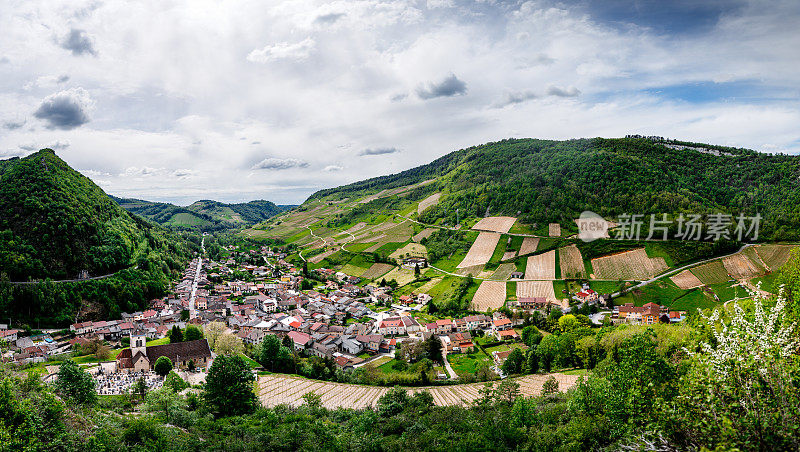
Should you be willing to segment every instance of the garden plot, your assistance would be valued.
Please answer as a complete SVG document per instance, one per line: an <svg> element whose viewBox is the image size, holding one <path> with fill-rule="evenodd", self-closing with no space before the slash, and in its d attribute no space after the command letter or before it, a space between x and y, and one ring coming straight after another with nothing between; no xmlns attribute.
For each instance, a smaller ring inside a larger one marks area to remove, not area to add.
<svg viewBox="0 0 800 452"><path fill-rule="evenodd" d="M528 257L525 275L525 279L544 280L554 280L556 272L555 261L556 254L555 250L551 250L551 251L537 255Z"/></svg>
<svg viewBox="0 0 800 452"><path fill-rule="evenodd" d="M430 237L436 229L432 228L427 228L425 229L424 229L420 232L412 237L413 242L420 242L422 239Z"/></svg>
<svg viewBox="0 0 800 452"><path fill-rule="evenodd" d="M560 237L561 235L561 228L560 224L556 223L550 223L549 226L549 236L552 237Z"/></svg>
<svg viewBox="0 0 800 452"><path fill-rule="evenodd" d="M719 259L711 262L692 268L691 272L706 285L723 283L731 279L727 271Z"/></svg>
<svg viewBox="0 0 800 452"><path fill-rule="evenodd" d="M437 204L441 196L441 193L436 193L419 202L417 210L418 214L420 214L428 208Z"/></svg>
<svg viewBox="0 0 800 452"><path fill-rule="evenodd" d="M558 301L554 290L553 283L549 281L518 281L516 285L516 293L517 299L524 298L534 298L539 297L547 299L549 301Z"/></svg>
<svg viewBox="0 0 800 452"><path fill-rule="evenodd" d="M687 290L702 286L703 282L695 275L689 270L685 270L675 275L670 278L680 289Z"/></svg>
<svg viewBox="0 0 800 452"><path fill-rule="evenodd" d="M585 278L586 276L585 268L582 255L579 249L575 245L559 248L559 255L561 275L562 278Z"/></svg>
<svg viewBox="0 0 800 452"><path fill-rule="evenodd" d="M482 312L486 312L490 310L495 310L501 307L505 304L506 296L506 283L503 281L482 281L469 306L471 310Z"/></svg>
<svg viewBox="0 0 800 452"><path fill-rule="evenodd" d="M490 277L493 280L504 281L508 280L512 272L516 271L516 265L513 263L506 263L498 266L498 267Z"/></svg>
<svg viewBox="0 0 800 452"><path fill-rule="evenodd" d="M305 379L286 375L272 374L258 377L258 398L262 406L271 408L282 404L297 407L305 403L303 396L310 393L320 396L322 406L328 409L344 408L359 409L375 406L379 398L389 391L389 388L372 386L347 384ZM406 388L410 395L423 391L430 392L436 406L471 406L481 398L481 391L487 383L475 383L458 385ZM579 378L577 375L569 375L557 373L551 374L534 374L512 379L519 384L520 396L531 397L541 395L543 385L551 376L556 379L560 391L565 392L575 386Z"/></svg>
<svg viewBox="0 0 800 452"><path fill-rule="evenodd" d="M537 250L539 241L539 237L525 237L521 245L519 252L520 256L533 253Z"/></svg>
<svg viewBox="0 0 800 452"><path fill-rule="evenodd" d="M490 260L499 241L501 234L493 232L481 232L478 236L466 255L457 268L465 268L485 265Z"/></svg>
<svg viewBox="0 0 800 452"><path fill-rule="evenodd" d="M754 247L756 252L762 261L768 266L768 270L773 271L780 268L789 260L791 253L796 247L792 245L761 245Z"/></svg>
<svg viewBox="0 0 800 452"><path fill-rule="evenodd" d="M403 286L412 282L416 279L416 277L413 270L407 268L401 267L397 267L381 277L389 281L393 279L396 280L399 286ZM425 268L420 271L424 272Z"/></svg>
<svg viewBox="0 0 800 452"><path fill-rule="evenodd" d="M390 264L380 263L375 263L366 271L361 275L363 278L370 279L376 279L385 274L394 268L394 266Z"/></svg>
<svg viewBox="0 0 800 452"><path fill-rule="evenodd" d="M723 266L732 277L738 280L745 279L749 279L764 273L764 269L752 261L742 253L738 253L731 256L726 257L722 259Z"/></svg>
<svg viewBox="0 0 800 452"><path fill-rule="evenodd" d="M516 220L514 217L486 217L478 221L471 229L479 230L506 233L510 230Z"/></svg>
<svg viewBox="0 0 800 452"><path fill-rule="evenodd" d="M592 266L596 279L607 280L634 280L641 281L649 279L669 268L668 267L663 257L652 258L648 257L644 248L636 249L612 255L593 259L591 261Z"/></svg>

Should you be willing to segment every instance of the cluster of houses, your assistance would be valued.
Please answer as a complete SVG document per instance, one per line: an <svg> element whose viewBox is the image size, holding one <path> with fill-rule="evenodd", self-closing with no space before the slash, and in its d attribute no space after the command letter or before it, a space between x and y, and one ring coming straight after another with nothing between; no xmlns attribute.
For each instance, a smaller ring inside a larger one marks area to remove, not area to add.
<svg viewBox="0 0 800 452"><path fill-rule="evenodd" d="M662 323L671 324L680 322L684 320L686 316L686 311L671 311L668 307L656 304L651 302L639 307L633 305L633 303L627 303L623 305L614 307L612 312L611 319L614 324L626 323L651 325L650 324Z"/></svg>
<svg viewBox="0 0 800 452"><path fill-rule="evenodd" d="M438 319L434 322L422 323L407 313L397 316L384 318L378 325L377 329L381 334L394 336L410 335L416 333L427 333L443 337L454 334L460 334L478 331L493 335L499 340L516 340L519 336L513 328L515 322L508 318L502 312L496 312L491 316L482 314L472 315L456 319ZM451 338L456 342L462 341L465 336ZM517 324L522 324L522 319L516 320ZM471 341L471 336L467 336L467 341Z"/></svg>

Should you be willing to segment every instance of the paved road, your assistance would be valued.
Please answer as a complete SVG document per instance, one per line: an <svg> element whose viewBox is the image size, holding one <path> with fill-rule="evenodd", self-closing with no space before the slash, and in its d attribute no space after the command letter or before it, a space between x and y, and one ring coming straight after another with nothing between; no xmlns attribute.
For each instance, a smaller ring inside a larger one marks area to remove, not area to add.
<svg viewBox="0 0 800 452"><path fill-rule="evenodd" d="M204 236L201 241L201 253L198 258L198 262L193 281L189 304L189 318L191 319L195 318L197 314L195 305L196 293L198 285L200 275L202 267L203 257L205 252L204 243Z"/></svg>
<svg viewBox="0 0 800 452"><path fill-rule="evenodd" d="M445 345L442 341L442 353L443 363L451 379L457 379L458 375L455 373L447 359L447 354L445 349Z"/></svg>

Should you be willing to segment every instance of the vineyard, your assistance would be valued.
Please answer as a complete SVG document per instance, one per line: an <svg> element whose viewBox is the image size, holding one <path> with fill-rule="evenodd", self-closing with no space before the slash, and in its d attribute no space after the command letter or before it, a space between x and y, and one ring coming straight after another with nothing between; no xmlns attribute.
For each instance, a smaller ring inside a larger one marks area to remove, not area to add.
<svg viewBox="0 0 800 452"><path fill-rule="evenodd" d="M471 229L503 233L507 233L511 228L517 219L513 217L487 217L479 220Z"/></svg>
<svg viewBox="0 0 800 452"><path fill-rule="evenodd" d="M273 407L284 404L296 407L304 403L303 396L312 392L321 398L322 406L329 409L344 408L361 409L375 406L379 398L387 392L390 388L337 383L320 381L285 375L272 374L258 377L258 396L262 406ZM431 392L436 406L470 405L480 398L480 390L484 388L484 383L412 388L406 388L412 393L423 391ZM575 386L578 376L555 373L530 375L514 379L520 386L520 394L528 397L539 395L545 380L552 375L558 381L560 390L565 391Z"/></svg>
<svg viewBox="0 0 800 452"><path fill-rule="evenodd" d="M594 270L595 279L606 280L636 280L640 281L649 279L669 268L663 258L649 258L644 248L639 248L632 250L608 256L592 259L591 263Z"/></svg>
<svg viewBox="0 0 800 452"><path fill-rule="evenodd" d="M550 301L554 301L558 300L556 296L552 282L546 281L519 281L516 286L516 295L518 299L523 298L532 298L541 297Z"/></svg>
<svg viewBox="0 0 800 452"><path fill-rule="evenodd" d="M680 289L687 290L702 286L703 282L689 270L684 270L670 278Z"/></svg>
<svg viewBox="0 0 800 452"><path fill-rule="evenodd" d="M556 275L555 271L556 252L553 250L548 252L533 256L528 257L525 275L525 279L554 280Z"/></svg>
<svg viewBox="0 0 800 452"><path fill-rule="evenodd" d="M537 250L539 241L539 237L525 237L521 245L519 252L520 256L533 253Z"/></svg>
<svg viewBox="0 0 800 452"><path fill-rule="evenodd" d="M489 232L481 232L473 243L463 260L457 267L461 269L485 265L491 258L501 236L499 233Z"/></svg>
<svg viewBox="0 0 800 452"><path fill-rule="evenodd" d="M437 204L441 196L441 193L436 193L419 202L417 210L418 214L420 214L428 208Z"/></svg>
<svg viewBox="0 0 800 452"><path fill-rule="evenodd" d="M582 255L579 249L574 245L559 248L559 255L561 275L562 278L586 278L586 273Z"/></svg>
<svg viewBox="0 0 800 452"><path fill-rule="evenodd" d="M471 310L482 312L488 312L490 309L495 310L501 307L505 304L506 294L506 283L503 281L487 281L482 282L476 292L469 306Z"/></svg>

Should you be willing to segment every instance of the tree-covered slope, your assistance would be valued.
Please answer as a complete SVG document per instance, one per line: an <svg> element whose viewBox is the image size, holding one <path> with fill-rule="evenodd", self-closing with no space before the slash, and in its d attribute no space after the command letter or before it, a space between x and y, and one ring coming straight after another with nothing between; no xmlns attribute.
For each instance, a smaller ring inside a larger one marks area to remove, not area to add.
<svg viewBox="0 0 800 452"><path fill-rule="evenodd" d="M52 151L46 149L21 159L4 160L0 174L0 270L13 280L36 278L66 279L76 277L85 270L91 275L102 275L133 266L154 253L164 258L174 259L177 246L164 230L130 214L116 204L92 181L71 168Z"/></svg>
<svg viewBox="0 0 800 452"><path fill-rule="evenodd" d="M269 201L263 200L257 200L246 203L228 204L210 200L200 200L186 207L182 207L167 203L154 202L137 199L112 197L111 198L126 210L154 221L165 226L182 229L184 228L206 230L213 230L252 224L263 221L294 206L279 206Z"/></svg>
<svg viewBox="0 0 800 452"><path fill-rule="evenodd" d="M390 176L385 176L315 193L311 199L337 199L352 197L435 178L438 190L444 193L440 202L421 216L423 222L446 221L453 224L458 209L462 219L466 216L482 217L487 213L517 216L525 223L557 222L567 226L585 210L591 210L609 218L625 213L664 213L695 212L702 213L721 212L763 215L762 237L769 239L800 239L800 157L759 153L754 151L691 143L662 143L633 138L617 139L598 138L561 141L526 139L510 139L459 150L428 164Z"/></svg>

